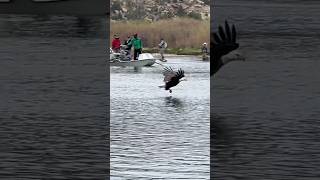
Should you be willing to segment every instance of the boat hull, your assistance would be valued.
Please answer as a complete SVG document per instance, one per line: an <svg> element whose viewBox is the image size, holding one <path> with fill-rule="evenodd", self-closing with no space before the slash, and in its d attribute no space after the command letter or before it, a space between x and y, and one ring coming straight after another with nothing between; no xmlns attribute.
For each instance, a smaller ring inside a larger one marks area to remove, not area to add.
<svg viewBox="0 0 320 180"><path fill-rule="evenodd" d="M130 67L135 67L152 66L155 62L155 60L153 59L145 59L143 60L127 61L114 61L110 62L110 66L127 67L127 66Z"/></svg>
<svg viewBox="0 0 320 180"><path fill-rule="evenodd" d="M110 65L113 66L117 66L126 67L124 66L135 67L152 66L156 61L156 59L149 53L143 53L139 55L138 60L130 60L132 61L127 60L123 60L123 57L122 60L119 53L114 53L111 48L110 51L110 60L111 58Z"/></svg>
<svg viewBox="0 0 320 180"><path fill-rule="evenodd" d="M107 15L108 7L108 2L105 0L57 0L45 1L47 2L42 1L42 2L38 0L38 2L30 0L12 0L8 2L0 2L0 14L52 14L75 15L96 16L103 15Z"/></svg>

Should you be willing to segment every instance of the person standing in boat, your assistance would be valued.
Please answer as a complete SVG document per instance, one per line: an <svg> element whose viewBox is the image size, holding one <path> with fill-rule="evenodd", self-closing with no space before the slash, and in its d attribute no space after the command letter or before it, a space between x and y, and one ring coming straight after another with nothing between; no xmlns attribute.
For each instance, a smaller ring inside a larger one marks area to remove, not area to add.
<svg viewBox="0 0 320 180"><path fill-rule="evenodd" d="M116 53L120 52L121 44L121 42L119 37L116 33L116 35L114 35L114 38L112 42L112 50Z"/></svg>
<svg viewBox="0 0 320 180"><path fill-rule="evenodd" d="M124 45L128 46L126 48L126 50L131 50L132 46L132 39L129 35L127 38L127 40L125 40Z"/></svg>
<svg viewBox="0 0 320 180"><path fill-rule="evenodd" d="M137 34L138 33L134 34L134 36L132 40L132 44L134 48L134 60L138 60L138 56L142 53L142 42L140 38L139 39Z"/></svg>
<svg viewBox="0 0 320 180"><path fill-rule="evenodd" d="M164 61L164 54L166 47L167 49L167 44L162 37L159 44L158 43L159 48L159 52L161 56L161 61Z"/></svg>
<svg viewBox="0 0 320 180"><path fill-rule="evenodd" d="M131 60L131 53L132 43L132 39L129 35L127 38L128 39L124 41L124 45L127 47L125 49L127 53L127 57L130 57Z"/></svg>

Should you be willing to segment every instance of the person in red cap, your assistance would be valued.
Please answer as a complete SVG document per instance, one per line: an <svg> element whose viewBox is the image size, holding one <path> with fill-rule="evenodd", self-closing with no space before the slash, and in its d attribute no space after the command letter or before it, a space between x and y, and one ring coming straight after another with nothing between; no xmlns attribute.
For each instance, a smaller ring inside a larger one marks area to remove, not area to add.
<svg viewBox="0 0 320 180"><path fill-rule="evenodd" d="M114 38L112 42L112 47L113 51L117 53L120 52L121 42L119 37L117 34L115 36L114 34Z"/></svg>

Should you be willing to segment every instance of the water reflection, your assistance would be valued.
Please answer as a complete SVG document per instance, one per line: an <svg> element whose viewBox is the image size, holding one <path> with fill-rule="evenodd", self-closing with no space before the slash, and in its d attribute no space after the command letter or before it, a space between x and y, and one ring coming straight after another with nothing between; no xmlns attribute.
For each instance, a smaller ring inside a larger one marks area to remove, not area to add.
<svg viewBox="0 0 320 180"><path fill-rule="evenodd" d="M107 129L106 113L107 105L107 88L105 68L104 54L105 50L104 45L106 40L99 35L105 34L105 29L99 32L99 27L106 23L99 24L100 20L95 20L77 23L78 19L74 17L44 16L0 15L0 42L1 52L0 70L1 74L0 83L1 88L0 100L0 142L1 146L0 159L1 179L23 179L77 179L99 179L106 176L107 163L105 159L108 150L106 145ZM83 31L83 27L90 29Z"/></svg>
<svg viewBox="0 0 320 180"><path fill-rule="evenodd" d="M210 139L212 148L211 149L211 153L213 158L211 160L216 159L214 160L219 161L219 159L226 161L227 161L227 159L231 158L235 155L233 151L232 152L232 147L234 144L234 137L232 137L232 125L228 124L228 121L232 121L232 117L223 116L216 113L211 113L210 120L210 134L211 138ZM211 163L212 166L215 163Z"/></svg>
<svg viewBox="0 0 320 180"><path fill-rule="evenodd" d="M42 14L44 15L33 15L34 20L37 21L41 22L42 20L42 22L47 21L51 20L50 19L50 15L46 14Z"/></svg>
<svg viewBox="0 0 320 180"><path fill-rule="evenodd" d="M142 72L142 68L140 67L134 67L134 72L137 73L141 73Z"/></svg>
<svg viewBox="0 0 320 180"><path fill-rule="evenodd" d="M170 96L169 97L165 97L165 103L167 107L173 107L181 110L184 106L183 102L178 98L177 98Z"/></svg>
<svg viewBox="0 0 320 180"><path fill-rule="evenodd" d="M88 17L66 16L40 15L32 15L28 16L22 15L0 15L0 20L1 34L6 33L12 36L22 36L26 35L31 36L36 36L49 37L53 36L74 37L107 37L105 32L106 28L105 17Z"/></svg>
<svg viewBox="0 0 320 180"><path fill-rule="evenodd" d="M211 113L210 120L212 134L215 136L214 141L225 140L228 136L228 128L226 123L228 119L226 117L222 116L219 115L215 113Z"/></svg>

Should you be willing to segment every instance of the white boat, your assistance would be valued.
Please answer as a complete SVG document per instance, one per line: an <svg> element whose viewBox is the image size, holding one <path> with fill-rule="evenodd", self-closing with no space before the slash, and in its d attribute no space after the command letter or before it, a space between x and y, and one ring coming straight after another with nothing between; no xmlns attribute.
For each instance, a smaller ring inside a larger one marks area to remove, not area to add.
<svg viewBox="0 0 320 180"><path fill-rule="evenodd" d="M108 4L106 0L0 0L0 14L59 14L74 15L97 16L106 15L108 12Z"/></svg>
<svg viewBox="0 0 320 180"><path fill-rule="evenodd" d="M110 47L110 66L114 66L127 67L125 66L131 67L135 67L152 66L156 61L152 54L148 53L143 53L139 55L138 60L133 60L129 57L127 57L122 53L114 53Z"/></svg>
<svg viewBox="0 0 320 180"><path fill-rule="evenodd" d="M147 60L139 60L123 61L110 61L110 66L128 67L135 67L152 66L155 62L155 60L145 59Z"/></svg>

